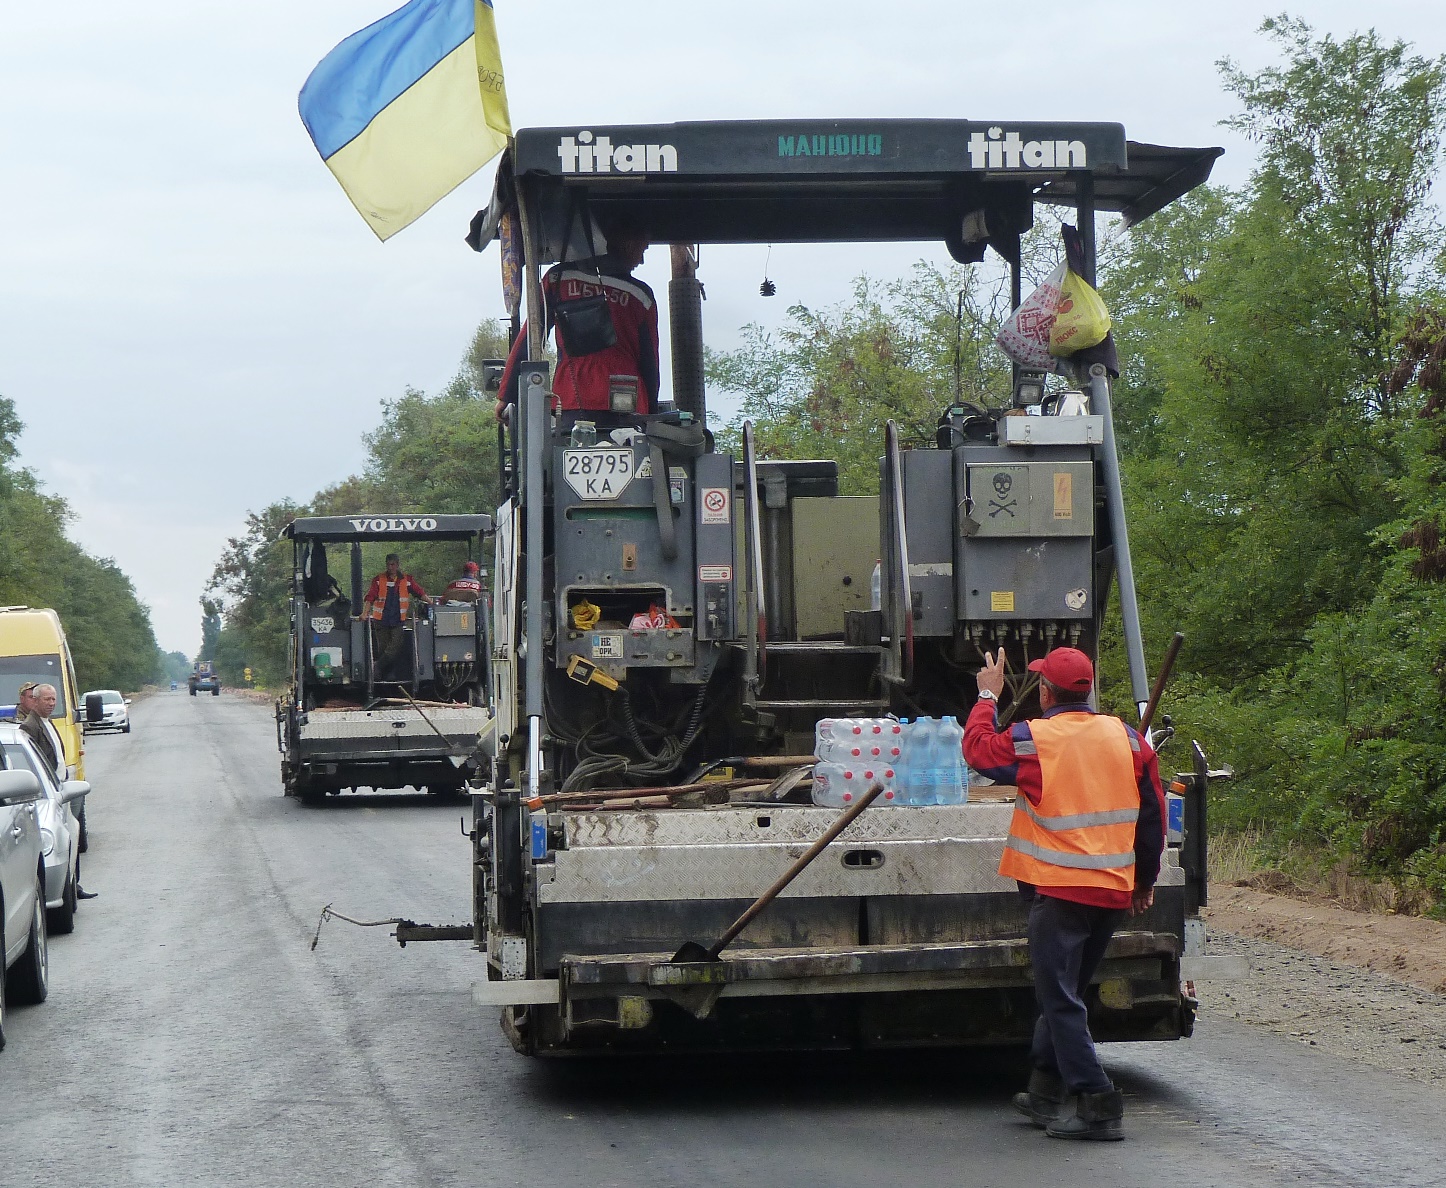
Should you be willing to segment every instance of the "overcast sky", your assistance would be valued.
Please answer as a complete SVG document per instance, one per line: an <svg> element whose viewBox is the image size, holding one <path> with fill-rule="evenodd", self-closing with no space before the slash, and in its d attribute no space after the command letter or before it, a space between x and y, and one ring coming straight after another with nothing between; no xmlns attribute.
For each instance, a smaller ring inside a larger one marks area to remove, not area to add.
<svg viewBox="0 0 1446 1188"><path fill-rule="evenodd" d="M311 68L339 40L398 6L397 0L254 0L244 5L168 0L75 0L0 8L0 393L13 399L26 426L21 457L77 514L72 533L89 551L116 559L149 605L161 646L191 654L199 643L199 595L227 536L240 531L246 512L286 496L302 500L362 464L361 433L378 423L381 402L412 386L434 391L450 378L478 321L501 313L496 248L479 258L460 242L470 215L491 194L490 166L385 246L373 237L313 150L296 113L296 94ZM1217 124L1234 110L1214 64L1226 54L1252 70L1275 58L1256 28L1278 5L1225 0L1203 5L1137 0L973 4L954 0L686 3L495 0L513 119L516 126L741 118L919 117L1122 121L1131 139L1227 148L1215 179L1238 183L1249 173L1251 148ZM705 333L712 346L730 346L744 321L781 321L788 303L831 304L859 271L896 277L934 248L900 246L870 249L775 248L769 271L781 290L771 302L758 298L763 249L704 250ZM1309 0L1289 10L1339 37L1371 23L1384 38L1406 37L1429 56L1446 52L1446 8L1433 0ZM665 291L668 253L655 249L640 275Z"/></svg>

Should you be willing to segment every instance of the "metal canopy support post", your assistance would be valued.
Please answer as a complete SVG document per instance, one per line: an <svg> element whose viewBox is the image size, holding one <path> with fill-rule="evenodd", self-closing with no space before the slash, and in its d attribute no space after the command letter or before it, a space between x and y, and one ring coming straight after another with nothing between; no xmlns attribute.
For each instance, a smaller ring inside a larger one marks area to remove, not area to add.
<svg viewBox="0 0 1446 1188"><path fill-rule="evenodd" d="M1092 286L1096 286L1097 270L1097 248L1095 218L1095 185L1093 172L1084 171L1075 175L1077 194L1077 221L1080 234L1085 273L1083 278Z"/></svg>
<svg viewBox="0 0 1446 1188"><path fill-rule="evenodd" d="M536 220L531 205L531 188L521 176L517 180L517 206L523 245L523 274L528 314L527 354L530 362L518 366L519 388L513 431L521 430L522 487L525 564L524 581L525 707L529 725L527 769L530 796L539 795L541 778L541 723L543 712L543 625L545 609L543 570L545 501L545 454L549 447L550 393L544 351L546 316L538 262L540 256Z"/></svg>
<svg viewBox="0 0 1446 1188"><path fill-rule="evenodd" d="M354 614L359 614L363 599L364 591L364 582L363 561L360 541L353 541L350 548L350 576L351 600Z"/></svg>
<svg viewBox="0 0 1446 1188"><path fill-rule="evenodd" d="M1089 369L1092 411L1103 416L1103 439L1100 452L1118 583L1132 694L1138 713L1143 714L1149 695L1149 684L1146 669L1123 497L1121 475L1113 423L1109 380L1104 364L1095 363Z"/></svg>
<svg viewBox="0 0 1446 1188"><path fill-rule="evenodd" d="M1138 713L1142 716L1149 699L1149 681L1146 668L1124 504L1118 450L1114 431L1109 379L1105 365L1096 363L1089 368L1092 411L1104 417L1101 457L1121 607L1132 694ZM1095 215L1095 178L1087 171L1074 175L1077 188L1077 213L1086 281L1092 286L1097 283L1097 245Z"/></svg>
<svg viewBox="0 0 1446 1188"><path fill-rule="evenodd" d="M702 287L697 278L697 245L672 244L670 248L672 273L668 288L673 397L676 409L691 413L700 425L706 425L706 412L702 323Z"/></svg>
<svg viewBox="0 0 1446 1188"><path fill-rule="evenodd" d="M544 482L544 455L548 447L549 392L547 382L548 364L530 362L519 367L523 434L522 438L525 547L525 616L524 623L526 654L525 676L526 692L525 706L529 724L527 771L530 795L539 795L541 772L541 721L543 713L543 623L546 599L543 583L545 489Z"/></svg>
<svg viewBox="0 0 1446 1188"><path fill-rule="evenodd" d="M745 665L745 695L752 701L761 691L766 678L766 649L768 634L768 608L763 567L759 509L758 477L752 420L745 420L742 431L745 477L745 563L747 603L748 643Z"/></svg>

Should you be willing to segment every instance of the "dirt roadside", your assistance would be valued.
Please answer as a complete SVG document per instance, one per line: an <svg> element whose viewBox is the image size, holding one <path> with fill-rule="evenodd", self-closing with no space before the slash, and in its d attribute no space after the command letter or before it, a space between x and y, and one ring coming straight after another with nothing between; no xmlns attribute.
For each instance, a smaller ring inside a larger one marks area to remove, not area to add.
<svg viewBox="0 0 1446 1188"><path fill-rule="evenodd" d="M1237 1019L1338 1055L1440 1087L1446 1085L1446 925L1411 917L1373 915L1233 886L1212 886L1206 954L1242 957L1250 972L1244 976L1202 979L1197 988L1201 1004L1200 1028L1207 1032L1211 1015Z"/></svg>
<svg viewBox="0 0 1446 1188"><path fill-rule="evenodd" d="M1270 894L1249 888L1217 885L1210 888L1210 905L1204 913L1209 929L1284 945L1334 961L1354 965L1438 994L1446 994L1446 924L1416 917L1360 913L1324 903Z"/></svg>

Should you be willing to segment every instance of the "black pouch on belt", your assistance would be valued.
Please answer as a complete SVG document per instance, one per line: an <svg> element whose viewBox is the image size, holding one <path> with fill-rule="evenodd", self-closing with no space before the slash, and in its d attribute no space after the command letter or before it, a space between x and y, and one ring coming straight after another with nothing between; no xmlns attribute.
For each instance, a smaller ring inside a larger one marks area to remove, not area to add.
<svg viewBox="0 0 1446 1188"><path fill-rule="evenodd" d="M553 310L558 337L567 356L576 357L597 353L615 346L617 339L612 314L605 290L588 296L559 301ZM590 215L575 202L570 210L564 240L570 241L574 219L580 216L592 261L598 257L593 239ZM599 290L605 289L601 270L593 266ZM567 242L565 242L560 267L567 267Z"/></svg>
<svg viewBox="0 0 1446 1188"><path fill-rule="evenodd" d="M616 331L606 295L599 293L591 296L559 302L555 309L557 332L567 356L576 357L597 353L614 346L617 342Z"/></svg>

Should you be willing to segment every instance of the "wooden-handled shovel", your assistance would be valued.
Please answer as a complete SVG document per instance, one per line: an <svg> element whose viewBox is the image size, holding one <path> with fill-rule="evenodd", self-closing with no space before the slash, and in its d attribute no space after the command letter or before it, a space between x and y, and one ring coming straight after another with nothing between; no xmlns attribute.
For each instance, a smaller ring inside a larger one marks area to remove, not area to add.
<svg viewBox="0 0 1446 1188"><path fill-rule="evenodd" d="M718 962L721 951L729 944L832 842L884 791L883 784L875 784L856 802L847 808L811 846L751 905L745 910L710 948L695 941L686 941L673 957L673 963L689 963Z"/></svg>

